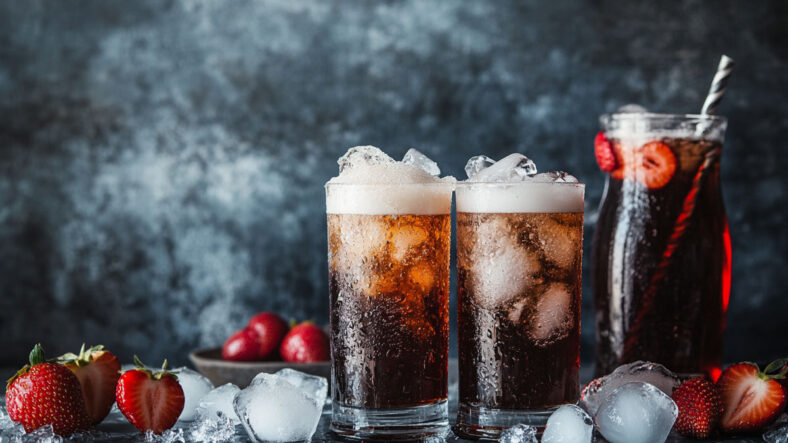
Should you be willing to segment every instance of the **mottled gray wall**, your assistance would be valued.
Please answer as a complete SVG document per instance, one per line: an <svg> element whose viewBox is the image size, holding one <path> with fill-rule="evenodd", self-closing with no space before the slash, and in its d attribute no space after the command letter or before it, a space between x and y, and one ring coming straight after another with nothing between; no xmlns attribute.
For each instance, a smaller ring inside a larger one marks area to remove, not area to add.
<svg viewBox="0 0 788 443"><path fill-rule="evenodd" d="M788 301L783 289L787 265L786 192L788 157L788 9L784 0L639 2L597 1L191 1L0 1L0 6L0 245L0 365L20 363L33 341L41 340L53 353L75 348L82 342L104 342L128 360L134 351L152 361L167 356L183 363L191 347L217 344L255 310L273 309L298 317L327 320L324 199L322 185L336 170L335 159L350 145L375 144L399 156L411 145L434 157L449 174L460 175L467 157L481 152L496 157L517 149L534 158L541 170L563 168L587 182L588 245L603 182L591 148L599 114L633 101L658 111L697 112L720 53L735 57L739 65L721 111L731 118L722 173L734 241L734 283L725 356L729 359L764 359L786 352ZM592 352L591 296L586 290L584 322L584 359Z"/></svg>

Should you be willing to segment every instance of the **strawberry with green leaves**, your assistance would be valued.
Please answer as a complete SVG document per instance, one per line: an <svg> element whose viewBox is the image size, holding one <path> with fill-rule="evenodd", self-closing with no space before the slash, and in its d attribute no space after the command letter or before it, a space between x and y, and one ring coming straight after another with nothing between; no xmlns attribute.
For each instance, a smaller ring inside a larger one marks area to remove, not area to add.
<svg viewBox="0 0 788 443"><path fill-rule="evenodd" d="M30 363L18 371L8 382L6 390L6 407L10 418L14 421L22 424L26 432L31 432L45 425L52 425L54 432L62 436L68 436L76 431L90 428L91 420L86 409L79 380L69 369L59 363L45 362L42 345L37 344L30 353L29 358Z"/></svg>
<svg viewBox="0 0 788 443"><path fill-rule="evenodd" d="M782 413L786 406L786 391L779 381L785 379L788 369L786 365L788 359L779 359L768 365L762 372L756 363L745 362L732 365L723 370L717 382L717 386L721 394L724 408L721 424L722 429L729 433L736 433L756 431L773 422Z"/></svg>
<svg viewBox="0 0 788 443"><path fill-rule="evenodd" d="M67 353L58 358L58 362L64 365L76 375L80 383L87 410L94 424L98 424L108 415L115 400L115 390L120 374L121 365L117 358L101 345L94 346L86 350L83 344L78 355L73 353Z"/></svg>
<svg viewBox="0 0 788 443"><path fill-rule="evenodd" d="M167 360L163 363L161 371L150 371L135 355L134 360L136 367L123 373L118 381L115 395L118 407L129 422L142 432L150 430L157 434L161 434L175 424L184 407L184 393L174 372L167 371Z"/></svg>

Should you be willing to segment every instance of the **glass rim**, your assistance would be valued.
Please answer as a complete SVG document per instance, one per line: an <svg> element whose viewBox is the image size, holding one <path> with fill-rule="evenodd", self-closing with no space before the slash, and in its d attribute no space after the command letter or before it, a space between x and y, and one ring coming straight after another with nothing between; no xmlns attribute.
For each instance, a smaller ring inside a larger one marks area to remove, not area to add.
<svg viewBox="0 0 788 443"><path fill-rule="evenodd" d="M674 114L647 112L643 113L631 112L624 112L622 113L607 113L600 115L599 119L603 122L607 120L627 120L634 119L657 120L680 120L691 121L695 120L699 121L722 122L726 122L728 117L712 114Z"/></svg>
<svg viewBox="0 0 788 443"><path fill-rule="evenodd" d="M324 184L324 188L335 187L354 187L365 188L388 187L415 187L438 188L453 188L457 182L452 182L448 183L444 182L418 183L332 183L328 182Z"/></svg>
<svg viewBox="0 0 788 443"><path fill-rule="evenodd" d="M525 187L538 185L561 186L586 187L584 182L548 182L526 181L504 182L481 181L479 182L459 181L455 184L457 188L462 187L469 187L481 185L481 186L498 187Z"/></svg>

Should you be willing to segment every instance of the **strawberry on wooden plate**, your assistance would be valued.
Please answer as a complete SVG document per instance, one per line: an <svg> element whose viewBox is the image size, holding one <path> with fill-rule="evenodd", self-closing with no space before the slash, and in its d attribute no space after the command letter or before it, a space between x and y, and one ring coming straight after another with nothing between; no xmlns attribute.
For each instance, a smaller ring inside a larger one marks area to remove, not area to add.
<svg viewBox="0 0 788 443"><path fill-rule="evenodd" d="M745 362L732 365L725 369L718 380L717 385L722 397L724 412L721 423L722 429L727 432L748 432L757 430L773 422L782 413L786 405L786 393L784 388L778 380L784 379L788 370L785 366L787 359L780 359L769 364L764 371L760 371L756 364Z"/></svg>
<svg viewBox="0 0 788 443"><path fill-rule="evenodd" d="M271 312L260 312L252 317L249 321L247 327L256 333L259 347L257 354L257 359L272 359L278 356L279 346L289 330L289 325L282 317L275 313Z"/></svg>
<svg viewBox="0 0 788 443"><path fill-rule="evenodd" d="M161 371L153 372L147 369L141 361L135 355L134 360L136 368L123 373L118 382L116 392L116 399L119 409L129 421L133 425L142 432L150 430L157 434L161 434L175 424L184 407L184 393L175 374L166 370L167 360L164 361Z"/></svg>
<svg viewBox="0 0 788 443"><path fill-rule="evenodd" d="M280 353L284 361L290 362L307 363L313 362L326 361L330 359L330 345L328 335L319 326L309 321L307 321L293 327L283 340L280 349Z"/></svg>
<svg viewBox="0 0 788 443"><path fill-rule="evenodd" d="M682 435L698 438L707 438L713 433L718 424L723 412L721 399L716 386L709 380L700 377L690 379L681 384L673 393L672 397L679 410L679 414L673 428Z"/></svg>
<svg viewBox="0 0 788 443"><path fill-rule="evenodd" d="M91 420L86 409L79 380L71 371L61 364L45 362L43 350L40 344L36 344L29 356L30 363L18 371L8 382L6 392L6 407L10 418L14 421L22 424L26 432L31 432L45 425L52 425L54 432L62 436L67 436L77 431L89 428Z"/></svg>
<svg viewBox="0 0 788 443"><path fill-rule="evenodd" d="M259 352L260 348L259 337L256 332L249 327L234 332L225 342L222 348L222 358L226 360L237 361L251 361L258 360Z"/></svg>
<svg viewBox="0 0 788 443"><path fill-rule="evenodd" d="M80 383L87 411L91 418L93 424L98 424L108 415L115 400L115 390L120 374L121 365L117 358L108 350L104 350L102 345L94 346L86 350L84 343L80 350L79 354L69 353L60 356L57 361L64 365L76 375Z"/></svg>

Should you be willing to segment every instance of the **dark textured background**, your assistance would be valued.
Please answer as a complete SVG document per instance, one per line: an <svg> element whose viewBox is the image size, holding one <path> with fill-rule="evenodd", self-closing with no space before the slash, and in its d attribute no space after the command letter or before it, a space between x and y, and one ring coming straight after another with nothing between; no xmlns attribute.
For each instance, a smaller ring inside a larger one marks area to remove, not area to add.
<svg viewBox="0 0 788 443"><path fill-rule="evenodd" d="M784 0L636 2L600 1L255 1L0 1L0 345L0 366L21 363L33 342L41 340L52 353L75 349L84 341L108 344L127 362L134 351L152 362L167 356L182 363L192 347L217 344L256 310L273 309L291 316L327 321L326 251L323 183L336 172L336 158L352 145L374 144L399 157L411 145L436 158L445 172L460 176L467 157L481 152L496 157L515 150L528 153L542 170L563 168L587 183L586 246L590 241L604 177L596 168L591 147L598 115L633 101L664 112L697 112L721 52L735 57L739 64L721 111L731 119L722 172L734 244L734 274L725 359L764 359L788 353L788 299L784 291L788 244L786 222L788 150L788 5ZM585 290L583 360L594 350L590 291Z"/></svg>

